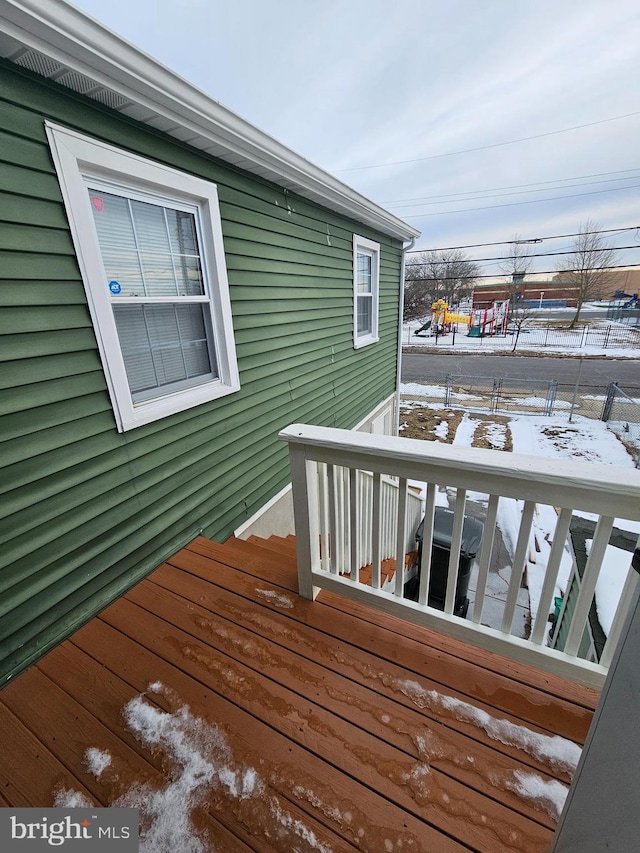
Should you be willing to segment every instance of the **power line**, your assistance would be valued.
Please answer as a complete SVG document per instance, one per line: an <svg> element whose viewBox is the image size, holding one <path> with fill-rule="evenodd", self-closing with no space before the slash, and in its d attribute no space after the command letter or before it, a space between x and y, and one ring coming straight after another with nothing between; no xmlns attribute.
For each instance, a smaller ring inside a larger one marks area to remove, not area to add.
<svg viewBox="0 0 640 853"><path fill-rule="evenodd" d="M472 148L404 160L353 167L331 170L337 173L385 167L420 162L447 157L515 144L522 142L560 134L640 115L640 111L630 113L556 130L521 138L479 146Z"/></svg>
<svg viewBox="0 0 640 853"><path fill-rule="evenodd" d="M405 254L414 254L423 252L446 251L457 249L464 249L491 246L536 243L548 240L563 239L576 236L640 230L640 226L630 226L626 227L609 229L602 229L590 231L583 231L574 233L548 236L537 238L507 240L492 242L486 242L478 244L471 244L455 246L439 247L431 249L419 249L408 251Z"/></svg>
<svg viewBox="0 0 640 853"><path fill-rule="evenodd" d="M481 190L471 190L459 193L452 193L442 196L434 196L410 197L403 199L398 199L378 202L383 205L395 205L407 201L429 200L433 198L446 198L454 196L463 195L475 194L483 192L491 192L495 190L504 190L538 186L545 184L558 183L596 177L603 177L607 175L623 174L640 170L640 166L631 169L577 176L559 179L524 184L485 188Z"/></svg>
<svg viewBox="0 0 640 853"><path fill-rule="evenodd" d="M514 255L488 258L468 258L447 260L445 259L435 261L435 263L442 264L453 264L463 262L473 263L489 261L512 260L520 260L524 262L530 258L543 257L549 257L575 254L577 250L573 249L572 250L543 253L524 254L515 258ZM609 247L589 249L589 253L613 251L632 249L640 249L640 243L632 246L627 246ZM405 266L422 266L425 262L416 261L418 262L408 262Z"/></svg>
<svg viewBox="0 0 640 853"><path fill-rule="evenodd" d="M416 282L429 281L462 281L469 280L473 281L482 278L499 278L501 274L483 274L471 276L433 277L427 277L411 280ZM592 271L602 271L640 267L640 264L623 264L603 267L593 268ZM544 275L559 274L559 270L553 270L537 271L531 274L540 275ZM526 280L518 283L534 285L540 283L532 280ZM562 270L562 274L569 274L580 271L575 270ZM512 280L507 282L496 282L496 284L513 284ZM559 280L558 284L564 283ZM510 275L510 273L506 273L503 275Z"/></svg>
<svg viewBox="0 0 640 853"><path fill-rule="evenodd" d="M494 194L480 195L473 197L468 194L462 193L452 194L448 196L434 196L432 200L424 200L420 201L391 204L387 203L387 206L396 207L416 207L427 205L447 204L511 196L524 194L548 192L560 187L523 190L518 190L514 192L503 192ZM594 181L590 181L569 185L562 188L576 188L598 184L624 181L639 178L638 174L630 177L618 178L611 178L603 180ZM457 198L453 198L453 196L468 196L461 199ZM612 188L612 190L627 189L627 187L620 188ZM554 199L541 199L544 201ZM398 216L404 216L400 212Z"/></svg>
<svg viewBox="0 0 640 853"><path fill-rule="evenodd" d="M435 216L441 216L481 210L504 208L510 206L518 206L539 203L547 203L555 200L568 199L597 194L616 192L630 189L640 187L640 184L625 187L594 191L583 193L551 197L546 199L541 199L518 202L513 202L502 204L454 210L420 214L402 215L401 219L418 218L423 218Z"/></svg>

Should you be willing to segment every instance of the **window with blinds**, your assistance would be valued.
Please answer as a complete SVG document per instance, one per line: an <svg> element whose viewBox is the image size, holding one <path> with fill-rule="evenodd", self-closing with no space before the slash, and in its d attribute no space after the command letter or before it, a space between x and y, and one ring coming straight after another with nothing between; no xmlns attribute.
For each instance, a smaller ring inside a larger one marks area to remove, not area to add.
<svg viewBox="0 0 640 853"><path fill-rule="evenodd" d="M68 216L118 430L125 431L235 392L240 389L217 190L214 184L47 122L47 133Z"/></svg>
<svg viewBox="0 0 640 853"><path fill-rule="evenodd" d="M197 210L184 210L106 191L89 184L88 192L128 381L134 403L217 378L216 357L211 325L207 320L207 302L197 227Z"/></svg>
<svg viewBox="0 0 640 853"><path fill-rule="evenodd" d="M378 341L378 293L379 259L380 248L379 244L354 234L354 347L357 348Z"/></svg>

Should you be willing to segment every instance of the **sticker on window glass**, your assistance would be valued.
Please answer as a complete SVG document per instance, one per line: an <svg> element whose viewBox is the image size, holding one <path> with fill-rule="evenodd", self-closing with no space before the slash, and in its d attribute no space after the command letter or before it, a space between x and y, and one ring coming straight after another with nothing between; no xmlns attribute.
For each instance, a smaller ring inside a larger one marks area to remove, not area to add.
<svg viewBox="0 0 640 853"><path fill-rule="evenodd" d="M108 285L110 292L115 295L120 294L122 289L120 283L114 280L111 280Z"/></svg>
<svg viewBox="0 0 640 853"><path fill-rule="evenodd" d="M93 206L98 212L102 212L104 207L104 201L101 197L97 196L92 196L91 199Z"/></svg>

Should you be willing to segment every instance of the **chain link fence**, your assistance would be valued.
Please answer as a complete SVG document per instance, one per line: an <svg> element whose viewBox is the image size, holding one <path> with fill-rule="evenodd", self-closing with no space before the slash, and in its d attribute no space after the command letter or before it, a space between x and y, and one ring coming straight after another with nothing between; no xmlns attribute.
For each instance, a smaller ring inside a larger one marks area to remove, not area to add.
<svg viewBox="0 0 640 853"><path fill-rule="evenodd" d="M535 380L441 374L427 376L418 382L402 383L402 399L423 400L428 403L438 403L448 408L453 407L507 414L556 415L565 413L568 419L574 414L600 420L603 416L604 407L607 400L608 386L569 384L559 383L555 380Z"/></svg>
<svg viewBox="0 0 640 853"><path fill-rule="evenodd" d="M615 432L634 456L636 461L636 467L640 467L640 399L632 398L613 382L609 387L603 410L602 420L606 421L608 428Z"/></svg>
<svg viewBox="0 0 640 853"><path fill-rule="evenodd" d="M510 328L508 335L497 335L475 340L479 349L485 339L492 347L514 351L531 348L541 349L556 348L577 350L591 348L610 350L618 348L640 348L640 326L632 327L613 323L587 325L574 329L562 328L555 326L526 325L519 330ZM469 341L466 330L458 330L456 334L450 333L444 336L436 336L430 333L431 329L419 334L407 327L403 331L403 346L434 345L461 346Z"/></svg>

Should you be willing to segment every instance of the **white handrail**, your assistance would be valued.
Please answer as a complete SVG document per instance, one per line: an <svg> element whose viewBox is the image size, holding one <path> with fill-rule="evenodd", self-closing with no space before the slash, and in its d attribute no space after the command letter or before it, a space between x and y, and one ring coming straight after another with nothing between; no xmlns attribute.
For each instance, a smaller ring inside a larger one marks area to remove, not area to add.
<svg viewBox="0 0 640 853"><path fill-rule="evenodd" d="M289 444L298 553L299 590L302 596L313 599L322 587L521 661L597 686L602 684L608 667L576 658L613 518L640 520L640 471L571 460L552 460L474 448L461 449L444 444L296 424L284 429L279 436ZM530 640L510 634L529 543L533 513L537 503L550 505L560 510L541 598L543 610L549 607L573 509L594 513L601 519L584 575L573 624L569 630L568 653L550 649L544 644L545 624L540 611ZM462 541L467 489L489 495L484 540L480 555L479 588L486 582L499 498L514 498L525 502L501 630L481 625L482 606L476 602L470 622L454 615L459 550ZM427 597L436 485L454 487L457 491L444 611L427 605ZM415 507L406 486L408 478L428 484L418 602L403 599L403 573L398 570L392 589L380 589L380 564L390 549L400 568L409 539L415 535ZM360 568L372 563L372 583L359 583ZM602 658L608 662L617 632L613 629ZM386 534L396 528L394 554L393 537ZM328 502L318 497L328 493Z"/></svg>

